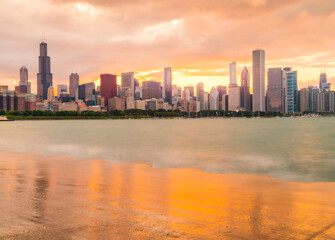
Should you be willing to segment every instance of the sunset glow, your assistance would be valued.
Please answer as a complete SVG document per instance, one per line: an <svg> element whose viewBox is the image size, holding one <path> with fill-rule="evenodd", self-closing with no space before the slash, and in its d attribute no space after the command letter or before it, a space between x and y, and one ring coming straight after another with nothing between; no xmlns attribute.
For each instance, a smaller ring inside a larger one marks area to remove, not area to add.
<svg viewBox="0 0 335 240"><path fill-rule="evenodd" d="M101 73L119 74L133 70L138 81L149 80L162 81L163 67L172 66L174 84L182 86L204 82L206 91L217 85L226 85L228 81L228 63L236 59L238 78L245 64L251 72L251 51L257 47L266 50L266 68L291 66L298 71L299 88L310 84L317 85L322 63L326 65L326 69L329 81L335 84L335 51L333 47L335 32L333 27L335 22L335 3L331 0L322 0L317 2L312 0L261 0L249 1L245 0L231 1L224 0L219 2L200 0L194 1L191 7L188 2L173 1L130 1L124 2L100 0L50 0L44 1L4 0L0 5L2 11L1 22L11 23L0 25L1 38L0 47L2 53L0 57L0 81L13 88L19 77L18 71L21 65L28 66L33 92L36 88L36 75L38 71L37 46L44 36L49 45L49 54L52 59L52 69L55 84L67 84L69 75L75 68L78 72L82 83L95 81Z"/></svg>

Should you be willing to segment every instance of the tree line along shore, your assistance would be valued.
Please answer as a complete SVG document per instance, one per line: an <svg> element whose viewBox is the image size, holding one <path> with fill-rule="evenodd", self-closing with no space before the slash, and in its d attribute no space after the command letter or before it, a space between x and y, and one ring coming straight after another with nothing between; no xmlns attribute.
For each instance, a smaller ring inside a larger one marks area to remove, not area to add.
<svg viewBox="0 0 335 240"><path fill-rule="evenodd" d="M32 111L11 111L5 112L4 110L0 110L0 116L6 116L10 120L59 120L66 119L64 120L75 119L139 119L162 118L209 118L207 117L216 118L252 118L256 117L267 118L290 117L312 117L335 116L335 113L314 113L310 112L287 114L276 112L255 112L241 111L237 112L233 111L210 111L206 110L198 112L186 112L178 110L170 111L172 110L145 110L131 109L123 111L118 110L103 112L83 111L85 112L67 111L61 111L57 112L49 111L38 111L40 110Z"/></svg>

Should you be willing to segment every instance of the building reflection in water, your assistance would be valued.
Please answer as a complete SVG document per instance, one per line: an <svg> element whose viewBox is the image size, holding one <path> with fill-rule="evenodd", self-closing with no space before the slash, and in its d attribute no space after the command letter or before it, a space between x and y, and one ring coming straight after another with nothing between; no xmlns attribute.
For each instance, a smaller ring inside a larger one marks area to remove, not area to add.
<svg viewBox="0 0 335 240"><path fill-rule="evenodd" d="M48 169L49 163L45 163L41 162L43 163L38 163L36 167L37 171L37 173L34 179L34 187L35 189L34 194L32 200L32 204L34 212L34 214L31 219L31 221L32 221L39 224L44 223L45 218L45 214L48 197L49 180Z"/></svg>
<svg viewBox="0 0 335 240"><path fill-rule="evenodd" d="M335 183L296 183L279 181L268 177L252 175L233 175L209 174L193 169L161 169L139 164L113 164L107 161L95 160L79 160L62 157L39 157L22 154L7 155L13 161L2 161L3 154L0 158L0 169L13 169L11 173L0 175L3 197L0 201L2 209L11 209L7 213L3 212L0 218L0 223L7 223L0 227L0 238L17 227L19 220L27 230L42 227L47 234L50 228L65 239L73 237L96 239L112 238L116 236L133 239L163 239L167 238L178 239L186 236L191 239L216 239L220 238L261 239L307 239L313 236L326 236L334 240L335 198ZM19 156L25 156L25 174L19 169ZM25 210L28 201L31 207ZM24 224L24 220L34 225Z"/></svg>

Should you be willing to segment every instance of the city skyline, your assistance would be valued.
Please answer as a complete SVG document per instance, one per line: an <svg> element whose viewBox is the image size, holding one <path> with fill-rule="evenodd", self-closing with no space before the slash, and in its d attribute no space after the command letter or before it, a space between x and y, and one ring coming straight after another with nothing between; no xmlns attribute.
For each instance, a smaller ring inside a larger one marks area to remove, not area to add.
<svg viewBox="0 0 335 240"><path fill-rule="evenodd" d="M237 63L237 79L240 84L240 73L246 64L252 77L251 65L252 59L250 52L254 49L261 48L267 52L266 68L291 67L299 72L299 86L317 85L322 64L326 64L328 81L334 83L335 78L334 61L331 43L334 2L324 0L317 3L310 1L238 1L207 4L203 1L197 0L189 11L183 3L170 2L172 4L148 2L143 3L143 9L138 9L140 3L135 1L124 4L119 4L109 1L35 1L29 4L27 0L14 1L6 0L1 3L0 7L8 9L0 18L20 26L20 31L14 32L6 26L1 26L0 30L4 38L0 44L2 52L0 59L0 81L11 88L19 82L18 68L25 65L29 70L29 81L33 83L32 89L36 89L35 75L38 71L38 63L36 59L36 45L45 35L45 40L49 45L49 55L52 59L52 70L55 85L67 84L70 72L78 72L83 83L95 81L103 73L119 74L133 71L140 82L144 80L154 80L163 82L163 67L172 66L174 76L173 83L182 86L204 82L206 91L210 91L212 86L228 85L229 77L229 63L235 59ZM166 14L158 15L154 13L142 20L138 20L139 14L153 9L160 13L162 9L167 9ZM116 13L121 10L125 12L136 11L124 21ZM265 23L274 16L278 17L275 23ZM198 13L204 18L202 23L197 20ZM24 10L24 14L16 14L16 9ZM54 15L50 18L48 13L52 8ZM34 14L38 8L39 15ZM95 26L102 23L101 28ZM327 39L320 38L323 34Z"/></svg>

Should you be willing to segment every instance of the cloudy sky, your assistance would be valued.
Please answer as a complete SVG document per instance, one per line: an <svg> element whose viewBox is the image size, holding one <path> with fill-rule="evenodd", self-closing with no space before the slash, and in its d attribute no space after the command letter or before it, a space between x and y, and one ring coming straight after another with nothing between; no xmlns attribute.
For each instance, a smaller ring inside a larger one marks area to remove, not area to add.
<svg viewBox="0 0 335 240"><path fill-rule="evenodd" d="M147 79L162 80L162 68L172 66L174 83L182 86L199 82L204 82L207 89L219 84L224 85L228 83L228 64L235 59L238 64L237 68L239 75L245 64L251 70L252 49L261 48L266 51L266 68L290 66L298 70L299 88L312 84L317 84L322 64L326 64L328 77L335 84L335 0L183 0L27 0L0 0L0 85L8 85L12 88L19 78L19 68L24 65L28 67L30 79L35 92L38 67L39 44L44 37L48 45L55 85L68 83L68 77L71 72L79 72L82 83L95 81L101 73L119 74L123 72L134 71L137 79L142 80Z"/></svg>

